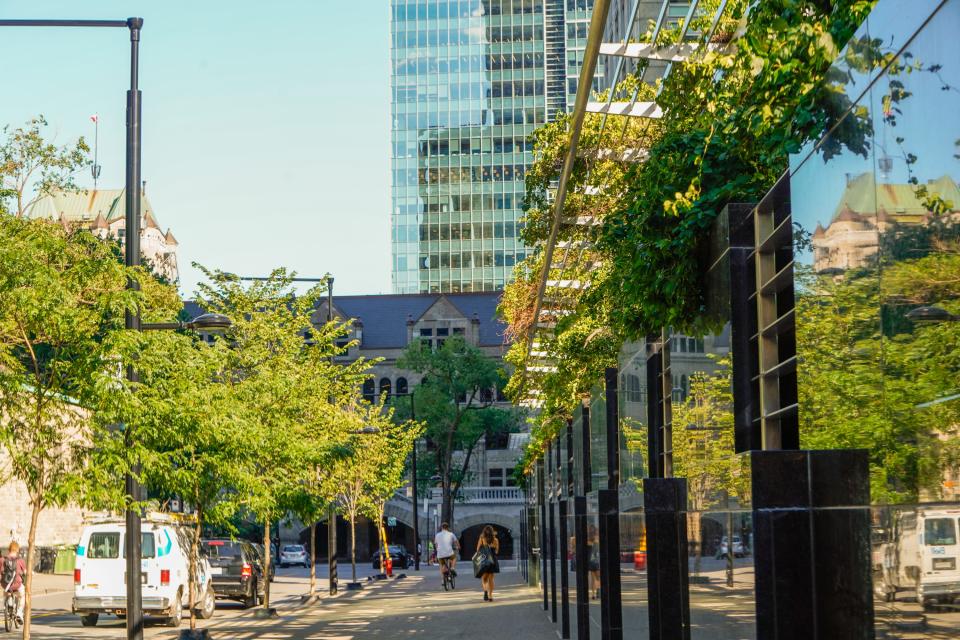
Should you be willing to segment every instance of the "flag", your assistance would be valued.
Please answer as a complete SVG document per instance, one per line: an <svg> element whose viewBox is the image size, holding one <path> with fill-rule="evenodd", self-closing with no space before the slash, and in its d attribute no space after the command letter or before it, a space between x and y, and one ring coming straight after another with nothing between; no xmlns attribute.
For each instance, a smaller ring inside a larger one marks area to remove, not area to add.
<svg viewBox="0 0 960 640"><path fill-rule="evenodd" d="M99 114L94 114L90 116L90 120L94 123L98 123L99 116L97 115Z"/></svg>

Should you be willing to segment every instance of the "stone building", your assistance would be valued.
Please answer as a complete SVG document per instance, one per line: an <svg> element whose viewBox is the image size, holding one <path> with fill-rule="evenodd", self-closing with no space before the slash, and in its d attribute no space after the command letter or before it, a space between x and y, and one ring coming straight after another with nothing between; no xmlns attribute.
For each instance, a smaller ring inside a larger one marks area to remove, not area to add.
<svg viewBox="0 0 960 640"><path fill-rule="evenodd" d="M383 358L371 369L372 375L363 388L364 395L369 399L385 394L407 394L420 382L420 375L397 367L397 361L411 341L422 340L436 347L451 337L460 336L492 358L501 360L508 346L504 341L504 326L495 314L500 294L496 292L334 296L333 315L341 321L351 320L350 335L342 340L358 342L337 360L346 364L361 357L368 359ZM469 475L455 509L454 533L462 537L464 549L468 548L484 524L492 524L498 527L505 551L509 553L515 533L519 531L521 492L513 483L513 470L528 436L518 432L495 442L484 442L471 455ZM412 551L414 547L411 491L407 486L388 504L386 514L392 526L387 528L391 539L402 542ZM419 527L422 540L431 539L439 524L440 490L435 489L418 499ZM376 536L371 523L358 525L358 559L365 559L376 549ZM309 528L294 522L280 531L285 540L308 540ZM347 555L349 540L348 526L342 522L338 527L339 554ZM318 326L327 319L327 304L325 300L316 309L314 321ZM488 399L508 407L506 399L495 389L490 389ZM326 549L326 524L318 528L318 549Z"/></svg>
<svg viewBox="0 0 960 640"><path fill-rule="evenodd" d="M122 243L124 238L126 213L124 189L103 189L99 190L55 191L42 197L28 209L27 215L32 218L43 218L60 221L65 225L73 227L78 226L86 228L99 237L116 239ZM152 265L156 273L175 283L178 278L177 256L178 242L169 229L162 231L144 188L141 198L141 253Z"/></svg>

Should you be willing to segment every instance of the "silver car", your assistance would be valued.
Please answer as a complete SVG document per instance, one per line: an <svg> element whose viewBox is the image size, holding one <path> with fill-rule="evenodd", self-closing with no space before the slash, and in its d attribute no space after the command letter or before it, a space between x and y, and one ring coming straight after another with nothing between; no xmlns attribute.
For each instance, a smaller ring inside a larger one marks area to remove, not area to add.
<svg viewBox="0 0 960 640"><path fill-rule="evenodd" d="M286 545L281 548L279 559L280 565L283 568L293 565L297 565L305 567L309 567L310 559L308 554L302 545Z"/></svg>

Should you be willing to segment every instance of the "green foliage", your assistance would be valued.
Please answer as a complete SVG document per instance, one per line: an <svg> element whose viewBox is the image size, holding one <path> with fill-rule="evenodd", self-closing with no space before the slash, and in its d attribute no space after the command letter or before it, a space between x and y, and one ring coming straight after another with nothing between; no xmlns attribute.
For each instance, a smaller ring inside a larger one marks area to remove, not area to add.
<svg viewBox="0 0 960 640"><path fill-rule="evenodd" d="M474 449L484 438L517 430L518 417L514 411L493 406L496 390L504 383L504 376L493 359L489 358L478 348L468 344L460 336L447 339L441 348L434 350L418 341L411 343L397 363L398 367L414 371L423 375L423 380L414 390L417 420L425 424L424 435L433 445L434 466L439 472L443 496L442 517L444 521L452 522L454 502L467 474ZM465 452L461 460L455 460L454 452ZM405 404L402 400L398 407L399 411L406 411Z"/></svg>
<svg viewBox="0 0 960 640"><path fill-rule="evenodd" d="M47 122L41 114L32 119L23 127L11 129L9 125L3 128L4 140L0 141L0 214L12 214L16 217L24 217L39 198L56 190L77 188L72 178L76 172L90 163L88 155L90 149L82 136L74 144L58 147L43 137Z"/></svg>

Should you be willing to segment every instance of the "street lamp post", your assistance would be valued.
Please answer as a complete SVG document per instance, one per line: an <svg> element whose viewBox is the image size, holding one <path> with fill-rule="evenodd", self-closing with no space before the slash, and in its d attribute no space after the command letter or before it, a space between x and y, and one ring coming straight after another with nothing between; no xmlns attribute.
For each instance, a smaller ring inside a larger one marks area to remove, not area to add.
<svg viewBox="0 0 960 640"><path fill-rule="evenodd" d="M412 459L411 463L412 483L413 530L414 534L414 545L415 571L420 571L420 544L418 508L418 482L417 459L417 443L415 439L412 448ZM415 420L415 397L413 391L409 392L410 398L411 420Z"/></svg>
<svg viewBox="0 0 960 640"><path fill-rule="evenodd" d="M126 111L126 172L125 195L126 212L125 265L130 266L140 265L139 244L141 185L141 96L138 85L139 41L144 19L132 16L126 20L0 20L0 27L69 27L92 28L128 28L130 38L130 86L127 92ZM126 512L126 581L127 637L131 640L143 640L142 586L141 581L141 519L139 510L133 506L141 498L141 489L138 478L140 464L135 464L131 472L125 476L125 488L129 503ZM125 314L125 328L135 330L140 330L140 313L136 310ZM137 374L132 365L127 365L127 377L132 382L138 382ZM138 283L132 279L127 286L134 290L140 289ZM132 444L132 435L128 429L126 436L128 446Z"/></svg>
<svg viewBox="0 0 960 640"><path fill-rule="evenodd" d="M332 596L337 594L338 590L337 561L336 557L337 549L337 533L336 529L337 521L336 507L331 503L328 512L328 571L329 593ZM327 301L328 305L327 312L327 324L333 322L333 298L332 291L334 282L334 278L328 275L327 280Z"/></svg>

